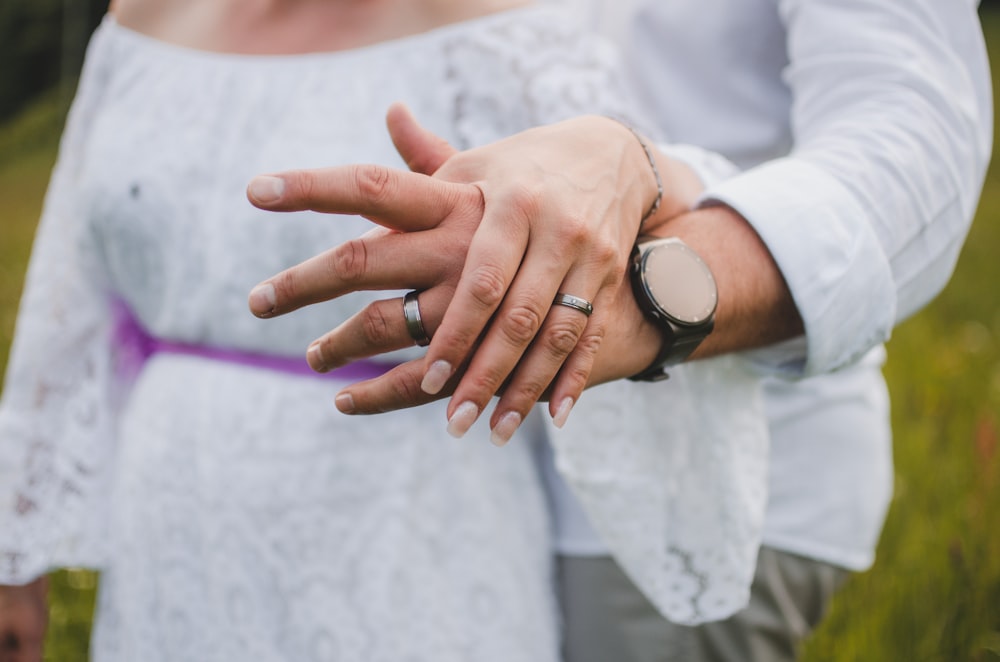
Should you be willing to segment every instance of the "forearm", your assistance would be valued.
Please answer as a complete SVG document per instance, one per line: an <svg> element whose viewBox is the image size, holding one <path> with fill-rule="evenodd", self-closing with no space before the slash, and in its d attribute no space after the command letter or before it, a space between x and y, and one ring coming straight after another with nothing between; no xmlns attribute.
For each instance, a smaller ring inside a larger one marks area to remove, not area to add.
<svg viewBox="0 0 1000 662"><path fill-rule="evenodd" d="M791 118L795 144L791 155L749 170L708 189L706 200L738 208L765 242L784 275L803 319L808 345L805 354L780 359L794 371L807 374L825 372L850 363L889 336L894 325L926 304L948 281L972 217L988 159L992 116L983 50L974 9L966 3L934 3L921 0L909 5L871 1L846 5L829 0L787 0L779 6L788 31L790 63L785 78L796 96Z"/></svg>
<svg viewBox="0 0 1000 662"><path fill-rule="evenodd" d="M692 354L690 361L760 347L800 335L803 330L802 321L788 288L767 248L750 225L732 209L719 205L693 210L656 226L648 233L653 237L679 237L704 259L713 273L718 289L718 302L714 329ZM618 294L623 299L622 310L632 312L617 315L602 344L590 385L634 375L647 367L655 360L664 339L663 334L652 320L638 312L630 284L625 278Z"/></svg>
<svg viewBox="0 0 1000 662"><path fill-rule="evenodd" d="M696 350L691 358L700 358L759 347L790 338L803 333L802 321L786 283L766 246L747 221L730 208L720 205L698 209L672 220L657 231L659 236L677 236L699 253L713 272L719 291L719 297L714 330Z"/></svg>

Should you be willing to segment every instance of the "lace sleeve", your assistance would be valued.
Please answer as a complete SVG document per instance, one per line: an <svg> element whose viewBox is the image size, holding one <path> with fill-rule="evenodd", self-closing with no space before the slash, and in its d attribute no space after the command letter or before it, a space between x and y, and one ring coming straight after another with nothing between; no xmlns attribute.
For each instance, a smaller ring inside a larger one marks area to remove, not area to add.
<svg viewBox="0 0 1000 662"><path fill-rule="evenodd" d="M561 431L548 422L558 470L578 498L596 531L629 577L668 620L690 625L725 618L747 604L761 537L767 494L768 435L758 380L737 357L730 355L674 367L668 380L651 385L620 380L589 389Z"/></svg>
<svg viewBox="0 0 1000 662"><path fill-rule="evenodd" d="M110 359L106 297L93 268L93 251L87 250L88 235L76 191L90 123L102 95L109 59L97 30L89 47L80 84L61 140L58 160L50 181L26 279L0 407L0 583L24 583L58 565L100 566L102 522L109 484L107 478L113 447L109 389Z"/></svg>

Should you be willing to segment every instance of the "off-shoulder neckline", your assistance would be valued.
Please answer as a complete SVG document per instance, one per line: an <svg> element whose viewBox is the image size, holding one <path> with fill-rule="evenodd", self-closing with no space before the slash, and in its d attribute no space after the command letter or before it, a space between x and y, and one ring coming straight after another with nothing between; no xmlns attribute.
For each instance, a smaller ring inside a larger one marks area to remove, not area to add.
<svg viewBox="0 0 1000 662"><path fill-rule="evenodd" d="M289 64L299 62L327 62L335 60L350 59L378 53L390 54L396 51L415 48L445 39L456 33L486 28L538 15L535 20L550 19L555 21L555 9L549 6L532 4L440 26L429 30L350 49L281 54L254 54L207 50L178 44L160 39L123 25L117 21L113 14L105 14L99 30L113 35L117 39L130 42L138 46L178 58L231 63L237 65Z"/></svg>

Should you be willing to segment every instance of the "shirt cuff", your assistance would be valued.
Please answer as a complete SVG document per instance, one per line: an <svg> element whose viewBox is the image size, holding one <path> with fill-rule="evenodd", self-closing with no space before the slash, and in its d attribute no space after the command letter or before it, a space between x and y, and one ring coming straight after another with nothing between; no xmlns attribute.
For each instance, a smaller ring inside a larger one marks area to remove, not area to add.
<svg viewBox="0 0 1000 662"><path fill-rule="evenodd" d="M676 143L678 144L657 144L658 149L667 156L688 166L700 180L703 186L707 188L717 184L725 179L733 176L739 172L738 167L721 155L696 146ZM669 182L664 182L665 187L669 187Z"/></svg>
<svg viewBox="0 0 1000 662"><path fill-rule="evenodd" d="M815 165L791 157L777 159L708 187L697 206L727 205L746 219L765 243L786 280L804 324L806 341L789 341L745 354L765 371L797 377L828 372L855 362L874 346L888 339L896 317L896 290L889 263L862 207L841 182Z"/></svg>

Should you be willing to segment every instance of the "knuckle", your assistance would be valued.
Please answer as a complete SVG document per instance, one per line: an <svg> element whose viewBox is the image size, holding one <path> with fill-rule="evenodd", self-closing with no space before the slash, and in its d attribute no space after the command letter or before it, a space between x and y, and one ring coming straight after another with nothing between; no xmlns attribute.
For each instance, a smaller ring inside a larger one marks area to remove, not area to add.
<svg viewBox="0 0 1000 662"><path fill-rule="evenodd" d="M391 398L394 405L404 406L410 406L418 404L424 401L426 397L420 387L420 380L415 374L408 372L391 381L390 389Z"/></svg>
<svg viewBox="0 0 1000 662"><path fill-rule="evenodd" d="M533 339L541 325L543 316L529 306L523 305L517 305L500 319L500 329L510 343L516 346L525 346Z"/></svg>
<svg viewBox="0 0 1000 662"><path fill-rule="evenodd" d="M554 355L561 358L570 354L578 344L583 330L582 325L586 318L582 320L569 320L553 322L544 330L544 344L549 347ZM573 317L582 317L582 315L576 315Z"/></svg>
<svg viewBox="0 0 1000 662"><path fill-rule="evenodd" d="M465 398L477 404L481 412L490 399L497 393L507 376L507 372L492 366L475 375L467 375L463 381L462 388L468 392L469 397Z"/></svg>
<svg viewBox="0 0 1000 662"><path fill-rule="evenodd" d="M363 198L377 202L384 200L390 194L392 187L392 175L389 168L381 165L367 165L356 167L354 171L354 182L358 192Z"/></svg>
<svg viewBox="0 0 1000 662"><path fill-rule="evenodd" d="M592 250L593 258L598 265L606 270L611 270L620 266L624 270L624 263L619 259L620 253L619 246L614 242L608 239L596 241Z"/></svg>
<svg viewBox="0 0 1000 662"><path fill-rule="evenodd" d="M386 313L385 302L375 302L370 304L362 311L361 320L362 335L368 344L375 347L382 347L391 343L393 339L392 325Z"/></svg>
<svg viewBox="0 0 1000 662"><path fill-rule="evenodd" d="M439 336L443 339L441 343L445 348L443 358L447 360L454 365L458 365L467 359L479 338L482 329L450 329L445 332L442 327L434 328L425 324L425 328L436 340Z"/></svg>
<svg viewBox="0 0 1000 662"><path fill-rule="evenodd" d="M500 304L506 292L507 287L506 280L502 271L497 265L486 264L478 267L470 274L469 289L470 294L478 305L485 309L493 310Z"/></svg>
<svg viewBox="0 0 1000 662"><path fill-rule="evenodd" d="M542 208L544 196L540 185L520 183L512 186L503 193L503 203L525 219L530 219L536 217Z"/></svg>
<svg viewBox="0 0 1000 662"><path fill-rule="evenodd" d="M315 173L306 170L295 171L291 179L293 189L302 200L314 200L319 190L319 184Z"/></svg>
<svg viewBox="0 0 1000 662"><path fill-rule="evenodd" d="M560 234L560 239L565 243L573 247L581 247L587 245L591 240L591 231L589 225L582 216L567 214L561 218L558 226Z"/></svg>
<svg viewBox="0 0 1000 662"><path fill-rule="evenodd" d="M551 382L552 375L544 375L539 374L526 377L521 380L513 391L509 390L505 393L505 397L509 397L517 410L526 416L528 411L539 399L545 390Z"/></svg>
<svg viewBox="0 0 1000 662"><path fill-rule="evenodd" d="M338 246L332 251L328 264L333 276L347 283L354 283L362 279L367 272L368 266L368 253L366 243L362 240L357 238L348 241Z"/></svg>
<svg viewBox="0 0 1000 662"><path fill-rule="evenodd" d="M629 286L628 267L628 263L615 259L592 266L593 270L601 275L600 286L603 288L618 288L623 285Z"/></svg>
<svg viewBox="0 0 1000 662"><path fill-rule="evenodd" d="M628 270L627 262L616 259L607 269L607 277L605 280L605 285L613 286L625 282Z"/></svg>
<svg viewBox="0 0 1000 662"><path fill-rule="evenodd" d="M575 347L576 351L580 352L580 355L585 358L588 365L594 360L602 344L604 337L604 329L600 328L584 333L578 341ZM587 372L589 375L589 367Z"/></svg>
<svg viewBox="0 0 1000 662"><path fill-rule="evenodd" d="M587 384L590 376L591 368L591 364L585 365L577 365L566 367L559 376L565 385L569 386L570 390L578 393L583 391Z"/></svg>

